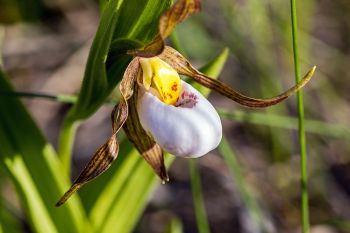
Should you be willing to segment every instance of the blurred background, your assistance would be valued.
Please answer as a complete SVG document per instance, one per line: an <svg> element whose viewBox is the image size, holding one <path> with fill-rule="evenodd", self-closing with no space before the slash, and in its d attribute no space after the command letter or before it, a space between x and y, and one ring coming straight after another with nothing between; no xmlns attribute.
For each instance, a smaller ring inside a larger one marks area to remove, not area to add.
<svg viewBox="0 0 350 233"><path fill-rule="evenodd" d="M209 98L221 115L228 148L221 148L195 161L199 168L203 196L211 232L224 233L282 232L287 233L300 232L300 183L296 101L293 97L281 104L265 110L246 109L213 92ZM311 233L333 233L350 232L350 136L350 93L349 73L350 59L350 5L348 0L311 0L298 2L299 50L302 75L315 64L318 68L313 79L304 89L308 160ZM198 68L212 59L226 47L230 48L230 55L220 78L245 94L255 97L270 97L280 93L294 84L294 75L289 1L271 0L221 0L215 1L203 0L202 11L177 27L177 37L190 61ZM90 46L98 25L100 12L97 1L87 0L42 0L0 0L0 45L2 56L1 62L17 91L28 92L43 92L51 94L78 94ZM165 233L169 224L175 217L181 223L184 232L198 232L195 218L191 188L189 160L177 158L169 169L170 181L167 185L159 185L151 196L148 203L133 232L138 233ZM110 135L110 113L113 106L105 105L79 127L74 148L72 177L76 177L94 152ZM38 98L23 98L24 103L49 141L56 147L61 123L69 105ZM10 212L21 221L20 232L31 232L13 186L4 172L0 170L2 198L9 204L1 212ZM254 219L257 214L261 220L264 231L260 230ZM93 182L101 182L102 176Z"/></svg>

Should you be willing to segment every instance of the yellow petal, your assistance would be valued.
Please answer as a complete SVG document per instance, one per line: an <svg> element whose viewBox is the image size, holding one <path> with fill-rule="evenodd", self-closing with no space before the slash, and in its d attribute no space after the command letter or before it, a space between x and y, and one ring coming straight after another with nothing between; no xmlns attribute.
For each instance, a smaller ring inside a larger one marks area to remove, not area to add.
<svg viewBox="0 0 350 233"><path fill-rule="evenodd" d="M143 84L147 91L151 85L158 91L161 101L166 104L171 105L175 104L179 96L180 90L180 78L177 72L173 68L163 61L157 57L151 58L144 58L140 59L141 66L143 71Z"/></svg>
<svg viewBox="0 0 350 233"><path fill-rule="evenodd" d="M143 84L146 90L149 90L150 87L152 82L153 73L152 68L148 60L150 59L140 59L140 63L142 68L143 74Z"/></svg>

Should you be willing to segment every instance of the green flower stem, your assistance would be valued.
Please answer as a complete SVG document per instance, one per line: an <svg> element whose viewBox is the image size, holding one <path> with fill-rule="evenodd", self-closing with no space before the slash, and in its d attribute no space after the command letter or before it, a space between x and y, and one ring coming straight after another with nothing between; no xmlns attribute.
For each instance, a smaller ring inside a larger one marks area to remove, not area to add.
<svg viewBox="0 0 350 233"><path fill-rule="evenodd" d="M208 222L202 194L201 183L198 168L197 160L190 159L189 163L190 169L191 183L192 195L194 204L195 214L198 230L199 233L210 233L209 223Z"/></svg>
<svg viewBox="0 0 350 233"><path fill-rule="evenodd" d="M169 233L183 233L183 228L182 224L180 220L176 218L173 218L170 222L168 226L166 231L164 232Z"/></svg>
<svg viewBox="0 0 350 233"><path fill-rule="evenodd" d="M78 124L77 122L73 122L69 120L70 119L66 117L61 128L59 140L58 150L58 154L61 160L65 174L70 174L71 162L71 155L74 143L74 140L76 131Z"/></svg>
<svg viewBox="0 0 350 233"><path fill-rule="evenodd" d="M45 99L54 101L58 101L58 99L56 95L52 95L43 93L39 93L25 92L0 92L0 95L7 96L21 97L30 98L43 98Z"/></svg>
<svg viewBox="0 0 350 233"><path fill-rule="evenodd" d="M298 118L289 116L274 114L267 113L263 112L247 112L238 110L232 111L228 111L224 109L217 109L220 116L225 119L232 120L236 122L246 122L252 124L262 125L284 129L289 130L298 130ZM307 133L311 133L323 136L326 136L340 138L347 140L350 140L350 126L346 124L334 123L330 123L322 121L309 119L304 121L305 125L305 129Z"/></svg>
<svg viewBox="0 0 350 233"><path fill-rule="evenodd" d="M7 96L21 97L30 98L42 98L48 100L71 104L75 103L77 101L77 97L72 95L55 95L43 93L34 92L36 93L30 92L1 92L0 90L0 95Z"/></svg>
<svg viewBox="0 0 350 233"><path fill-rule="evenodd" d="M301 93L300 89L297 93L298 119L299 117L299 137L300 149L301 183L301 206L302 228L302 233L309 233L310 231L309 215L308 198L308 184L307 163L306 140L305 134L304 115L304 111L302 91ZM298 40L297 25L296 4L296 0L290 0L291 8L292 35L294 61L295 79L297 83L301 80L300 73L300 67L298 59L299 58L298 51Z"/></svg>
<svg viewBox="0 0 350 233"><path fill-rule="evenodd" d="M70 169L71 154L74 141L74 138L77 126L77 123L70 120L66 118L63 123L60 134L58 150L58 155L60 156L63 166L64 171L69 175ZM78 97L71 95L55 95L43 93L19 92L0 92L0 95L9 96L19 97L34 98L42 98L48 100L60 102L65 103L72 104L76 103Z"/></svg>
<svg viewBox="0 0 350 233"><path fill-rule="evenodd" d="M245 122L254 124L263 125L280 128L288 130L294 130L298 129L298 118L282 115L266 113L239 111L241 110L229 111L222 109L216 109L221 117L229 120L233 120L236 122ZM333 137L345 139L350 139L350 126L346 124L326 122L317 120L308 119L304 119L305 127L306 132L320 135ZM8 95L19 97L30 98L42 98L63 103L72 104L76 102L76 96L70 95L52 95L39 93L17 92L5 93ZM112 100L105 102L110 105L113 106L117 103ZM0 92L0 96L5 94L4 93Z"/></svg>

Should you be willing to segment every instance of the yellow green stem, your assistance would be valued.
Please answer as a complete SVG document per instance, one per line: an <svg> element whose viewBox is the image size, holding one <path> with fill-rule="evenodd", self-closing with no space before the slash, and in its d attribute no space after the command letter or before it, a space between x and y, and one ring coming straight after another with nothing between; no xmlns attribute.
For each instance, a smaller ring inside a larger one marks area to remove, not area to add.
<svg viewBox="0 0 350 233"><path fill-rule="evenodd" d="M59 156L62 162L64 171L66 174L70 174L71 162L71 156L74 143L74 140L77 127L77 122L70 121L67 117L66 118L63 123L60 134L59 138L58 153Z"/></svg>

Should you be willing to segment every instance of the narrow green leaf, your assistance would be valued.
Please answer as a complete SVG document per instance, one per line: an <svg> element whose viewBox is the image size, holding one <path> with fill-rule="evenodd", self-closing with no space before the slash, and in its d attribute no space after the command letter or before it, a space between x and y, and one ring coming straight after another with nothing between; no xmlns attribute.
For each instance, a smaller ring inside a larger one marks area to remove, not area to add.
<svg viewBox="0 0 350 233"><path fill-rule="evenodd" d="M183 56L188 57L187 53L186 52L183 47L178 35L177 30L178 29L174 29L172 33L169 37L171 41L172 45L172 47L174 47L177 51L183 55Z"/></svg>
<svg viewBox="0 0 350 233"><path fill-rule="evenodd" d="M98 28L90 50L87 62L83 81L77 101L69 111L65 119L60 133L58 151L60 157L63 162L63 166L65 174L70 174L70 168L71 154L77 125L76 121L87 118L98 109L100 105L104 102L107 97L121 78L126 66L130 60L130 57L122 56L118 62L119 70L113 80L114 80L113 85L108 82L106 67L106 63L114 30L120 13L119 9L124 0L112 0L105 3L103 8L100 23Z"/></svg>
<svg viewBox="0 0 350 233"><path fill-rule="evenodd" d="M68 186L68 177L62 173L62 169L53 148L48 144L30 116L18 99L10 96L2 96L0 99L0 139L1 143L0 152L1 155L0 160L6 168L21 198L21 202L25 208L26 213L33 229L37 232L82 232L85 224L88 224L84 216L80 203L76 198L70 202L70 204L61 209L54 208L54 204L59 195L63 192L65 187ZM7 82L4 74L0 70L0 91L9 92L13 91Z"/></svg>
<svg viewBox="0 0 350 233"><path fill-rule="evenodd" d="M153 169L142 159L138 159L138 165L132 170L128 180L123 187L117 199L113 205L115 205L111 210L101 230L102 233L107 233L113 230L117 232L122 232L124 231L129 232L133 229L144 209L150 196L151 192L153 192L156 186L154 185L160 182L159 178L155 175ZM166 157L165 160L166 165L169 165L169 161L174 159L170 157ZM136 158L140 158L136 149L133 155Z"/></svg>
<svg viewBox="0 0 350 233"><path fill-rule="evenodd" d="M104 8L108 2L108 0L99 0L99 4L100 12L104 12L103 11Z"/></svg>
<svg viewBox="0 0 350 233"><path fill-rule="evenodd" d="M205 74L209 76L214 78L218 78L225 64L229 54L229 50L230 49L226 48L210 62L201 68L200 71ZM205 95L209 95L210 91L211 90L197 83L194 83L193 86L198 90Z"/></svg>
<svg viewBox="0 0 350 233"><path fill-rule="evenodd" d="M106 62L113 34L119 15L120 4L124 1L112 0L105 4L105 6L103 10L99 26L92 44L88 58L82 85L77 102L68 114L69 121L83 119L89 116L101 105L108 94L107 90L111 88L108 82L106 68ZM124 61L125 66L128 62Z"/></svg>
<svg viewBox="0 0 350 233"><path fill-rule="evenodd" d="M127 0L121 7L120 12L120 18L123 19L118 21L114 35L114 40L122 38L137 40L143 43L142 46L149 42L155 37L158 32L159 20L160 17L164 12L171 4L172 0Z"/></svg>
<svg viewBox="0 0 350 233"><path fill-rule="evenodd" d="M220 74L222 71L223 67L225 64L229 54L229 50L230 49L226 48L224 50L211 61L207 64L203 66L200 70L203 73L211 77L217 78Z"/></svg>
<svg viewBox="0 0 350 233"><path fill-rule="evenodd" d="M49 215L48 211L45 207L45 205L40 197L40 195L37 190L29 172L20 155L14 155L14 158L6 158L4 162L9 171L12 175L14 181L16 181L16 186L22 187L26 193L22 193L22 201L25 205L28 210L27 214L31 217L31 221L35 228L36 232L41 232L54 233L58 232L53 222L53 220Z"/></svg>

